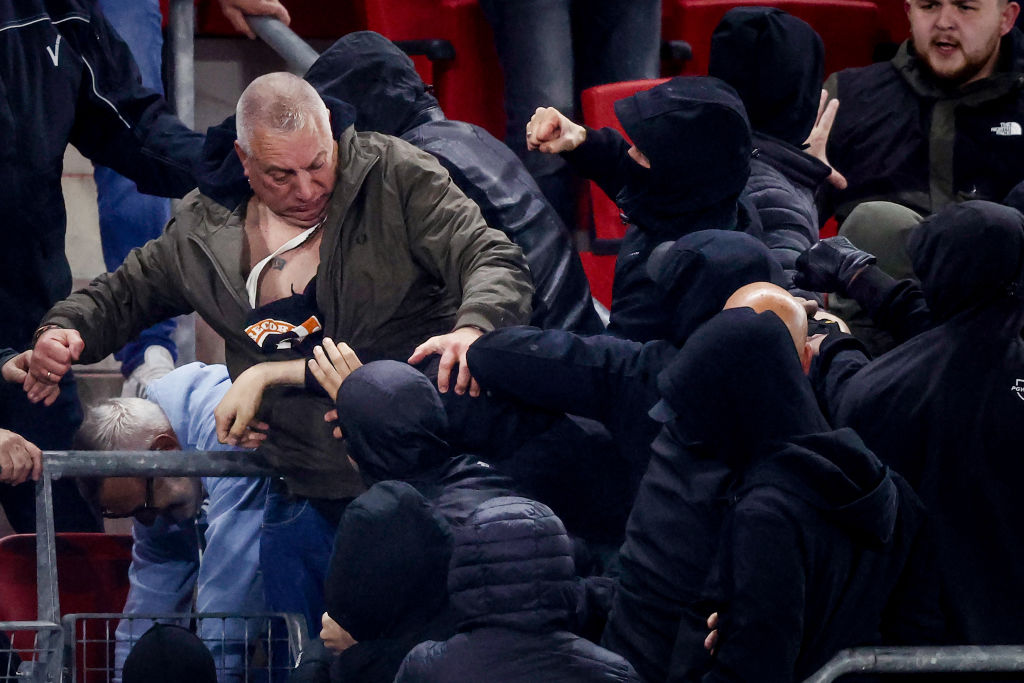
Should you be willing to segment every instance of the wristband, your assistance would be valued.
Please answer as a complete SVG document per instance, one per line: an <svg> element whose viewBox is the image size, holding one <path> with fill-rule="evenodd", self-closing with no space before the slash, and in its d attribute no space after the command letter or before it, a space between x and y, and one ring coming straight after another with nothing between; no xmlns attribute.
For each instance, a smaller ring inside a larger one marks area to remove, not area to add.
<svg viewBox="0 0 1024 683"><path fill-rule="evenodd" d="M47 324L41 326L34 332L31 343L31 347L33 348L42 334L51 329L60 329L62 326L55 324Z"/></svg>

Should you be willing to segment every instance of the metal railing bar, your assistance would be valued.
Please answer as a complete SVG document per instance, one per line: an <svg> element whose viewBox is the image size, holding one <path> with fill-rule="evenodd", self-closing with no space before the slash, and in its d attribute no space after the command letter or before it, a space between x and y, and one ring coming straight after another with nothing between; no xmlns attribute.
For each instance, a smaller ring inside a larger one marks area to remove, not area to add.
<svg viewBox="0 0 1024 683"><path fill-rule="evenodd" d="M48 451L43 453L44 469L54 480L63 476L81 477L90 476L269 476L276 474L260 456L251 451Z"/></svg>
<svg viewBox="0 0 1024 683"><path fill-rule="evenodd" d="M947 673L988 672L1024 672L1024 646L1001 646L898 647L886 648L856 648L841 651L813 675L803 683L829 683L844 675L853 673Z"/></svg>
<svg viewBox="0 0 1024 683"><path fill-rule="evenodd" d="M267 16L246 16L246 21L255 33L289 64L289 68L301 74L306 72L319 55L313 48L293 31L276 18Z"/></svg>

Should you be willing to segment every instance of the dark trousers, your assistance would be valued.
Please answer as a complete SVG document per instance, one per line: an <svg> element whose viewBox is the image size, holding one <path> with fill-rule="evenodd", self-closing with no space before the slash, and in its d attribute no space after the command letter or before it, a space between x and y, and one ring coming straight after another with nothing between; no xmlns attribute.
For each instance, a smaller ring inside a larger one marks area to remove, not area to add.
<svg viewBox="0 0 1024 683"><path fill-rule="evenodd" d="M18 433L43 450L67 450L71 448L74 435L83 420L73 375L69 373L62 381L60 396L51 407L30 403L20 385L0 382L0 427ZM73 479L65 478L53 481L53 504L55 527L57 531L73 531L86 532L103 531L101 522L78 492ZM35 533L35 485L31 480L17 486L0 485L0 502L11 525L17 533Z"/></svg>

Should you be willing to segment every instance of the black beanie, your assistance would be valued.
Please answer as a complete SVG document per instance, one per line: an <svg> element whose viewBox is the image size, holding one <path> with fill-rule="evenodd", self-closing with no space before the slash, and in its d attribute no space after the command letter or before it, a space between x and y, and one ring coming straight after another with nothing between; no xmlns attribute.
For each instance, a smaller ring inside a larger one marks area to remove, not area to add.
<svg viewBox="0 0 1024 683"><path fill-rule="evenodd" d="M122 683L217 683L216 670L213 656L199 637L184 628L174 625L156 624L138 640L126 658L122 673Z"/></svg>
<svg viewBox="0 0 1024 683"><path fill-rule="evenodd" d="M709 74L722 80L734 88L744 103L753 130L798 146L805 141L815 122L824 73L824 47L821 39L811 26L802 20L776 8L760 7L740 7L728 11L712 35Z"/></svg>

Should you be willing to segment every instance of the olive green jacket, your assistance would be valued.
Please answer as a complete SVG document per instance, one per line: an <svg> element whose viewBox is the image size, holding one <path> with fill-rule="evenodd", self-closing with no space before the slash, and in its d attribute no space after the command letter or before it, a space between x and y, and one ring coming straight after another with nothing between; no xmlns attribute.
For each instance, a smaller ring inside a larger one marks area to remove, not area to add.
<svg viewBox="0 0 1024 683"><path fill-rule="evenodd" d="M355 133L351 126L340 135L338 180L325 219L315 295L325 336L348 343L363 362L385 358L405 360L420 342L466 325L486 330L529 322L532 283L522 251L497 230L488 227L475 204L465 197L433 157L398 139L375 133ZM293 349L263 353L244 333L246 316L251 310L245 289L249 258L244 252L245 202L233 213L196 191L186 197L162 236L133 251L117 271L103 275L50 310L42 322L78 330L86 345L80 361L87 363L102 359L156 321L195 311L225 340L226 361L232 378L257 362L300 358ZM269 438L260 449L269 462L286 476L291 492L308 497L341 498L359 494L363 484L346 459L343 444L333 439L323 416L332 406L329 400L296 387L268 390L259 416L270 424Z"/></svg>

